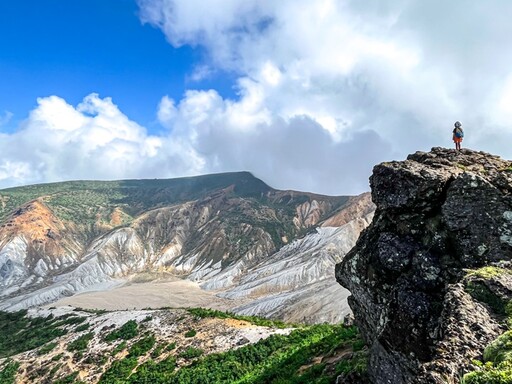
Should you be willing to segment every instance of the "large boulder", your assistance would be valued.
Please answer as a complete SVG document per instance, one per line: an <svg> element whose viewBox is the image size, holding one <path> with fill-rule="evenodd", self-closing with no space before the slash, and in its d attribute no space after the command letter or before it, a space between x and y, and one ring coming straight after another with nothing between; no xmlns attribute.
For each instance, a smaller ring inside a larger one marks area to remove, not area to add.
<svg viewBox="0 0 512 384"><path fill-rule="evenodd" d="M337 281L352 292L349 302L358 325L369 347L369 374L373 383L458 383L463 374L473 368L471 360L480 357L485 346L503 331L503 314L499 304L512 298L512 279L501 276L500 271L508 271L512 257L512 163L486 153L464 149L459 151L433 147L430 153L416 152L404 161L383 163L376 166L370 179L373 200L377 208L372 224L363 232L356 245L336 268ZM493 276L478 273L478 269L487 266L495 266ZM487 301L492 296L499 305L494 306ZM479 295L483 288L489 295Z"/></svg>

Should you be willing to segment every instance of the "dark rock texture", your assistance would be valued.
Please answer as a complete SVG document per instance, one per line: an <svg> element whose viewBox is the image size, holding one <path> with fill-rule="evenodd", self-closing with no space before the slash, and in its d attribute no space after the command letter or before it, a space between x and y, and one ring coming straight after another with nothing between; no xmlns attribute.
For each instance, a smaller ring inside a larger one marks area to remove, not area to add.
<svg viewBox="0 0 512 384"><path fill-rule="evenodd" d="M372 383L458 383L465 372L472 369L471 359L480 357L485 346L503 331L503 302L511 300L512 282L509 274L495 271L509 271L512 255L512 163L489 154L465 149L458 151L434 147L430 153L418 152L408 157L406 161L383 163L376 166L370 179L373 201L377 206L373 222L363 233L354 248L336 268L336 279L352 293L349 302L358 325L370 348L369 376ZM467 271L491 265L502 267L492 270L491 277Z"/></svg>

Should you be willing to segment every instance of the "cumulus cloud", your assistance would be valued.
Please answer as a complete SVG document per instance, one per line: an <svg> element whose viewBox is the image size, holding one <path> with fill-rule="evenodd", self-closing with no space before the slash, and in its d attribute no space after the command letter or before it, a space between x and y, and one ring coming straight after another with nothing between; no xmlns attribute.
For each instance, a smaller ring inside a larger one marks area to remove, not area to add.
<svg viewBox="0 0 512 384"><path fill-rule="evenodd" d="M158 116L173 117L161 121L173 129L172 141L177 139L188 144L203 161L203 172L235 171L242 169L248 169L274 187L312 191L334 194L347 193L356 193L367 189L367 176L371 171L372 164L378 162L381 151L388 152L390 145L383 141L373 130L361 130L342 140L334 140L331 134L315 120L306 115L297 115L286 119L272 114L266 109L257 86L254 90L250 84L245 90L246 94L237 102L225 100L215 91L189 91L177 106L166 97L161 102ZM368 160L364 162L353 162L358 156Z"/></svg>
<svg viewBox="0 0 512 384"><path fill-rule="evenodd" d="M74 107L61 98L54 96L38 99L38 104L17 132L3 135L0 144L2 155L0 162L0 185L8 186L49 181L56 181L74 179L111 179L145 177L169 177L181 175L185 172L198 172L201 168L200 159L196 159L187 152L186 146L181 146L167 138L149 135L143 127L128 119L109 98L101 98L95 93L84 98L83 102Z"/></svg>
<svg viewBox="0 0 512 384"><path fill-rule="evenodd" d="M358 193L368 189L368 177L374 164L380 161L404 158L408 153L436 146L451 146L451 131L454 120L461 120L466 132L465 145L499 154L508 158L512 157L510 120L512 116L512 26L508 19L512 4L497 0L483 2L398 0L392 2L345 0L291 0L269 1L208 0L208 12L198 12L206 3L199 0L138 0L141 20L160 28L172 46L200 46L208 53L205 61L196 63L188 81L213 80L218 73L229 73L236 78L237 99L223 98L215 89L187 91L179 101L163 95L157 110L158 122L167 129L156 137L124 115L110 99L91 94L75 107L55 96L42 98L18 131L1 136L0 185L79 178L170 177L224 171L249 170L275 188L290 188L332 194Z"/></svg>
<svg viewBox="0 0 512 384"><path fill-rule="evenodd" d="M207 12L197 12L205 3L199 0L139 0L141 20L160 28L173 46L203 46L210 55L206 67L231 71L238 75L239 101L224 100L211 91L187 94L172 111L178 114L176 122L182 132L190 129L191 142L208 164L219 168L248 167L265 177L282 178L281 186L297 178L294 184L330 193L358 191L366 187L366 179L373 162L393 158L402 158L408 153L438 145L451 146L451 129L454 120L461 120L466 129L465 145L494 152L512 158L512 148L501 143L512 138L509 122L512 114L512 50L510 39L512 28L507 16L512 10L512 5L496 0L483 3L458 0L448 3L438 0L428 2L401 0L390 2L345 0L284 0L277 2L253 0L243 1L209 0ZM229 148L223 149L215 142L224 142ZM198 124L198 109L203 114ZM299 179L313 181L304 185ZM186 120L193 115L195 120Z"/></svg>

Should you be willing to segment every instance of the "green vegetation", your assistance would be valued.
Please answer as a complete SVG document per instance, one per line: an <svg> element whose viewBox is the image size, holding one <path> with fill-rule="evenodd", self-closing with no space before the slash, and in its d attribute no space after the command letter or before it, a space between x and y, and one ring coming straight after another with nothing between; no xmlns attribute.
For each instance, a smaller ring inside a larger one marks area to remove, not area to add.
<svg viewBox="0 0 512 384"><path fill-rule="evenodd" d="M168 345L167 346L165 349L167 351L171 351L175 349L176 347L176 342L173 342Z"/></svg>
<svg viewBox="0 0 512 384"><path fill-rule="evenodd" d="M121 211L121 220L123 224L129 222L133 216L143 211L188 200L194 200L211 193L216 190L223 189L231 185L237 185L233 193L238 196L253 197L260 197L271 189L261 181L246 172L239 172L186 178L168 179L109 181L75 181L34 185L0 190L0 220L21 205L37 198L45 196L45 202L59 218L76 222L94 224L100 216L104 222L109 222L111 213L118 207Z"/></svg>
<svg viewBox="0 0 512 384"><path fill-rule="evenodd" d="M466 374L463 379L463 384L503 384L512 382L512 331L509 330L500 336L488 346L486 348L483 355L485 364L480 363L480 370Z"/></svg>
<svg viewBox="0 0 512 384"><path fill-rule="evenodd" d="M79 312L83 312L99 315L109 312L108 310L102 309L87 309L79 307L78 307L74 309L74 311Z"/></svg>
<svg viewBox="0 0 512 384"><path fill-rule="evenodd" d="M90 324L89 323L85 323L80 325L75 328L75 332L81 332L87 330L90 326Z"/></svg>
<svg viewBox="0 0 512 384"><path fill-rule="evenodd" d="M56 319L61 321L55 322L55 326L59 326L74 325L83 323L86 319L85 317L74 316L73 314L67 314L69 315L64 315Z"/></svg>
<svg viewBox="0 0 512 384"><path fill-rule="evenodd" d="M27 316L27 310L15 312L0 312L0 357L7 357L29 350L37 348L51 341L57 337L64 335L67 331L61 328L64 324L53 316L33 318Z"/></svg>
<svg viewBox="0 0 512 384"><path fill-rule="evenodd" d="M14 361L8 361L0 372L0 384L14 384L15 382L15 378L19 367L19 363Z"/></svg>
<svg viewBox="0 0 512 384"><path fill-rule="evenodd" d="M157 345L151 353L151 357L154 358L158 358L162 353L166 347L167 346L165 343L161 343ZM174 350L175 346L175 344L173 348Z"/></svg>
<svg viewBox="0 0 512 384"><path fill-rule="evenodd" d="M64 356L64 353L59 353L61 354L55 355L52 359L52 361L57 361L61 360Z"/></svg>
<svg viewBox="0 0 512 384"><path fill-rule="evenodd" d="M252 324L260 326L264 326L283 329L283 328L296 327L300 326L296 324L287 324L281 321L277 320L271 320L264 318L253 316L236 315L236 314L211 309L199 308L187 308L186 310L190 313L198 317L203 318L210 318L208 317L225 319L228 318L246 321Z"/></svg>
<svg viewBox="0 0 512 384"><path fill-rule="evenodd" d="M509 330L500 336L494 341L489 345L486 348L483 355L484 361L495 363L499 363L508 360L512 360L512 331Z"/></svg>
<svg viewBox="0 0 512 384"><path fill-rule="evenodd" d="M189 338L193 337L198 333L195 330L191 329L186 332L184 336L187 338Z"/></svg>
<svg viewBox="0 0 512 384"><path fill-rule="evenodd" d="M49 376L50 378L54 376L60 369L63 365L62 363L59 363L57 364L53 367L49 373Z"/></svg>
<svg viewBox="0 0 512 384"><path fill-rule="evenodd" d="M127 343L128 342L124 341L117 346L113 349L112 354L113 356L117 354L127 348Z"/></svg>
<svg viewBox="0 0 512 384"><path fill-rule="evenodd" d="M91 332L86 334L79 337L68 345L67 350L70 351L82 351L86 349L90 340L92 340L95 334Z"/></svg>
<svg viewBox="0 0 512 384"><path fill-rule="evenodd" d="M500 297L493 293L483 282L474 281L470 281L466 283L465 290L476 300L486 304L497 314L505 315L507 303L503 301Z"/></svg>
<svg viewBox="0 0 512 384"><path fill-rule="evenodd" d="M193 347L189 347L179 354L178 353L178 357L186 359L191 359L196 358L200 356L204 353L202 349Z"/></svg>
<svg viewBox="0 0 512 384"><path fill-rule="evenodd" d="M129 350L129 356L137 357L145 354L150 350L152 349L155 344L155 338L152 334L139 340L132 344L132 345Z"/></svg>
<svg viewBox="0 0 512 384"><path fill-rule="evenodd" d="M502 268L491 266L487 266L474 270L469 270L466 276L475 276L486 279L490 279L490 278L499 276L504 274L508 274L512 273L509 270Z"/></svg>
<svg viewBox="0 0 512 384"><path fill-rule="evenodd" d="M480 371L475 371L467 374L463 376L462 384L510 384L512 381L512 361L506 361L495 365L491 363L484 364Z"/></svg>
<svg viewBox="0 0 512 384"><path fill-rule="evenodd" d="M127 382L131 384L138 384L161 383L173 383L169 380L176 367L176 360L174 356L170 356L158 363L158 364L151 360L148 361L137 368L137 372L132 375Z"/></svg>
<svg viewBox="0 0 512 384"><path fill-rule="evenodd" d="M113 362L101 377L99 383L104 384L137 384L148 383L161 384L165 383L176 384L223 383L228 384L330 384L338 374L355 372L365 375L367 361L366 351L355 327L348 328L341 325L323 325L305 326L295 330L288 335L274 335L255 344L246 345L238 349L216 354L204 355L203 350L192 346L187 347L175 356L170 355L158 362L151 359L139 365L137 357L148 353L155 344L154 335L145 336L130 346L128 357ZM153 350L152 357L157 358L161 353L175 348L175 342L169 345L160 344ZM194 361L176 370L176 357ZM312 363L318 358L326 357L329 362ZM349 355L349 359L340 357Z"/></svg>
<svg viewBox="0 0 512 384"><path fill-rule="evenodd" d="M359 339L355 328L348 328L341 326L317 325L295 330L289 335L274 335L253 345L248 345L236 350L232 350L224 353L208 355L183 368L171 374L162 369L160 374L151 377L153 383L193 384L198 383L236 383L240 384L271 383L287 384L310 383L331 383L340 372L364 371L365 359L363 352L356 352L353 363L341 364L333 370L324 370L325 366L315 366L300 372L300 368L309 364L313 357L329 355L342 348L349 348Z"/></svg>
<svg viewBox="0 0 512 384"><path fill-rule="evenodd" d="M124 359L118 360L113 362L109 369L100 377L98 384L123 384L127 382L126 380L130 375L135 367L137 366L138 362L136 357L129 357Z"/></svg>
<svg viewBox="0 0 512 384"><path fill-rule="evenodd" d="M110 342L108 341L113 341L118 339L122 339L127 340L131 339L138 335L138 323L134 320L130 320L123 324L118 330L114 330L105 337L105 341Z"/></svg>
<svg viewBox="0 0 512 384"><path fill-rule="evenodd" d="M476 300L488 305L496 314L505 315L509 314L507 307L509 303L501 298L489 289L485 281L507 274L511 274L511 271L507 269L491 266L487 266L473 270L468 270L466 276L465 290ZM471 279L471 277L475 277L478 279Z"/></svg>
<svg viewBox="0 0 512 384"><path fill-rule="evenodd" d="M141 334L137 321L131 320L107 334L106 339L120 343L111 351L111 357L126 349L129 355L121 359L112 361L105 353L89 354L81 363L99 367L105 364L107 368L98 383L115 384L161 383L190 384L198 383L279 384L329 384L338 374L354 372L364 373L366 369L366 350L355 328L327 325L303 326L294 330L288 335L273 335L255 344L248 344L238 349L216 354L205 355L203 350L197 345L177 345L173 343L156 343L156 337L150 333ZM89 325L73 315L32 319L26 317L26 312L2 314L2 333L9 329L12 334L29 334L35 328L44 333L41 328L48 327L64 332L56 324L62 327L84 328ZM54 383L78 383L77 373L62 372L64 354L60 354L51 359L54 363L36 373ZM73 358L75 363L82 359L95 333L91 332L81 335L67 345L67 350L76 352ZM258 323L276 324L268 320L243 316L233 316L219 311L192 309L190 313L200 317L213 316L224 318L231 317ZM0 369L0 383L14 383L19 363L7 362ZM58 343L48 340L39 345L38 354L48 353L56 347ZM196 331L192 328L186 333L191 337L196 336ZM176 359L186 364L177 370ZM6 346L4 340L0 338L0 345ZM143 363L139 363L139 358L144 356Z"/></svg>
<svg viewBox="0 0 512 384"><path fill-rule="evenodd" d="M292 193L268 194L274 190L260 180L245 172L238 172L195 177L163 180L76 181L19 187L0 190L0 221L12 214L21 213L20 207L35 199L39 199L61 220L73 222L73 236L86 243L115 227L130 225L137 216L149 210L182 203L186 201L199 200L223 190L230 198L242 197L243 201L236 204L227 204L219 218L225 224L230 256L224 260L221 254L211 256L217 261L228 263L248 251L254 244L249 239L253 235L247 235L240 224L244 223L264 230L269 233L276 248L279 248L287 242L283 238L290 240L305 233L309 228L298 229L293 222L297 206L312 199L308 194ZM348 197L329 197L333 210L338 209L347 202ZM196 245L192 239L185 246L184 252ZM160 246L158 237L154 244Z"/></svg>
<svg viewBox="0 0 512 384"><path fill-rule="evenodd" d="M508 330L487 346L484 351L483 356L484 363L476 361L474 362L481 367L478 370L467 374L463 377L462 384L499 384L512 383L512 330ZM512 328L512 302L504 300L490 290L487 286L484 281L469 281L466 285L466 290L475 299L486 304L496 313L502 315L510 328ZM488 280L505 274L511 274L510 270L490 266L474 270L469 272L467 276L475 276L479 278Z"/></svg>

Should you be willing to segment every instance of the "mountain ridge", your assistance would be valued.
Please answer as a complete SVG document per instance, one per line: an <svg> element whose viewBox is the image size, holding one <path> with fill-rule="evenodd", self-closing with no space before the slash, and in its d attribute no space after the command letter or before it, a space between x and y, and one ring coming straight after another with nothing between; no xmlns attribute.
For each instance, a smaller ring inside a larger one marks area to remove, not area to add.
<svg viewBox="0 0 512 384"><path fill-rule="evenodd" d="M111 181L77 181L37 185L0 191L3 218L0 224L0 308L14 310L50 302L80 292L109 289L122 285L134 275L150 271L161 271L199 283L205 290L233 290L244 276L285 246L316 233L330 219L332 225L348 228L336 234L324 236L325 248L333 241L340 243L347 233L358 232L370 221L361 221L362 225L349 225L351 221L371 214L373 209L368 197L326 196L305 192L275 190L248 172L237 172L178 179ZM308 254L315 260L302 265L314 281L326 279L314 271L323 263L333 266L345 253L337 252L335 257L326 260L323 249ZM269 293L282 294L299 287L297 283L287 287L275 285L271 288L265 283ZM357 236L348 235L352 244Z"/></svg>

